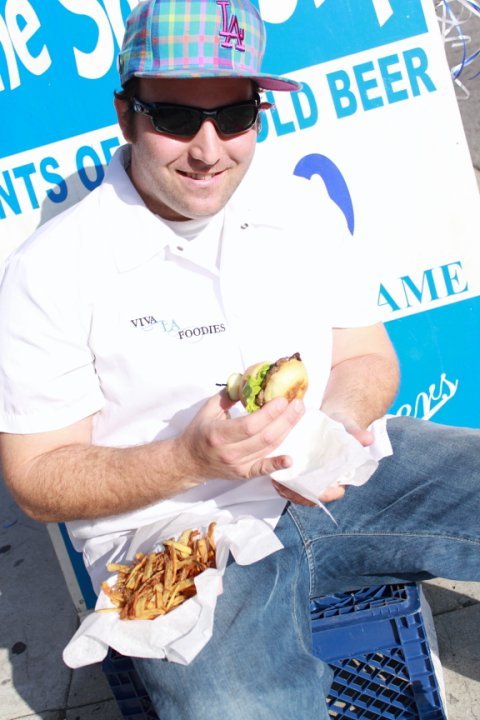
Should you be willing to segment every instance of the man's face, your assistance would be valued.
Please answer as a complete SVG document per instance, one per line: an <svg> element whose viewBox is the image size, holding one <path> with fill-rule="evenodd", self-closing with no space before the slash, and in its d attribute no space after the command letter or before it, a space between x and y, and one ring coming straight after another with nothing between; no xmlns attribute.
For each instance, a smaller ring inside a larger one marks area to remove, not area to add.
<svg viewBox="0 0 480 720"><path fill-rule="evenodd" d="M130 134L120 111L119 118L125 137L132 145L130 176L135 187L150 210L168 220L181 220L204 217L217 213L227 202L243 178L253 158L257 136L255 127L243 133L232 136L221 135L212 121L208 120L203 123L197 134L190 138L182 138L158 133L154 128L149 117L136 113L134 117L134 132ZM144 102L168 102L210 109L251 99L253 93L252 84L248 79L223 78L205 79L149 79L141 78L139 82L137 97Z"/></svg>

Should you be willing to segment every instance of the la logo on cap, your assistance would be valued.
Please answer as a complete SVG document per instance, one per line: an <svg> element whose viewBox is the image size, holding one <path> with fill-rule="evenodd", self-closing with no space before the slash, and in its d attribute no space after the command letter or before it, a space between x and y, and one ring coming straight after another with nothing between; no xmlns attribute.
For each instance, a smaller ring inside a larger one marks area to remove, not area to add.
<svg viewBox="0 0 480 720"><path fill-rule="evenodd" d="M243 43L245 34L245 30L239 27L237 16L233 14L229 19L228 9L231 5L230 0L217 0L217 5L221 6L222 12L223 28L219 33L220 37L224 38L221 47L226 48L235 48L231 41L236 40L236 50L245 52L245 47Z"/></svg>

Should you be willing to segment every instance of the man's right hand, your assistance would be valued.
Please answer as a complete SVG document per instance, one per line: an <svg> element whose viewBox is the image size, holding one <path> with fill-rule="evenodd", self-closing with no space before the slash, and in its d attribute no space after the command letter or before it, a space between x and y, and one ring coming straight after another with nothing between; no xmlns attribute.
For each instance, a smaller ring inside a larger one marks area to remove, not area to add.
<svg viewBox="0 0 480 720"><path fill-rule="evenodd" d="M303 415L305 410L303 402L297 399L290 403L284 398L279 398L271 401L254 413L232 418L229 412L235 403L229 400L226 393L222 391L208 400L182 434L175 441L177 446L176 453L182 474L206 480L216 478L236 480L249 479L257 476L268 475L277 470L290 467L292 461L290 457L285 455L272 455Z"/></svg>

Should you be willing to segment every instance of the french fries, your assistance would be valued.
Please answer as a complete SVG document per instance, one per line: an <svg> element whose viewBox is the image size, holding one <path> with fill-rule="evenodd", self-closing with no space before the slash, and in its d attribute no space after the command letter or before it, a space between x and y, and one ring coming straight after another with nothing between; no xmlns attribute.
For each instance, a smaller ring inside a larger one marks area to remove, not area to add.
<svg viewBox="0 0 480 720"><path fill-rule="evenodd" d="M183 532L178 540L173 538L163 541L164 551L146 554L138 553L134 565L112 563L107 566L107 571L117 573L117 579L112 587L106 580L102 585L102 589L115 607L102 610L114 610L120 613L120 619L153 619L169 612L197 593L193 579L206 569L215 567L215 550L214 531L216 523L211 522L204 538L200 536L199 531L190 529Z"/></svg>

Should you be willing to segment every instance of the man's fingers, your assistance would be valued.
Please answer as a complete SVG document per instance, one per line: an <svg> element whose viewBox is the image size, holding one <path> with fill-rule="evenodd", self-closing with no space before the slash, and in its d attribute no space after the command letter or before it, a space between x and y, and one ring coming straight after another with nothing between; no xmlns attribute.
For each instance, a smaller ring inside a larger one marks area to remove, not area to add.
<svg viewBox="0 0 480 720"><path fill-rule="evenodd" d="M374 441L374 437L372 432L366 429L362 428L354 418L349 416L344 413L337 413L331 412L329 415L333 420L342 424L347 432L355 438L359 443L365 447L372 445Z"/></svg>
<svg viewBox="0 0 480 720"><path fill-rule="evenodd" d="M367 447L373 444L374 440L373 433L367 430L361 429L357 427L350 429L346 427L347 432L349 432L362 446Z"/></svg>
<svg viewBox="0 0 480 720"><path fill-rule="evenodd" d="M283 455L273 457L261 458L250 466L250 476L253 477L270 475L274 472L291 467L292 460L289 456Z"/></svg>
<svg viewBox="0 0 480 720"><path fill-rule="evenodd" d="M272 479L272 483L274 487L278 494L293 503L305 506L314 507L317 505L306 498L298 494L287 488L283 484L279 483Z"/></svg>
<svg viewBox="0 0 480 720"><path fill-rule="evenodd" d="M306 410L301 400L295 400L290 403L284 398L278 398L269 402L260 410L248 416L241 418L237 425L237 441L246 440L249 444L249 452L254 453L266 448L273 448L279 445L298 422Z"/></svg>
<svg viewBox="0 0 480 720"><path fill-rule="evenodd" d="M235 401L231 400L228 395L225 388L224 388L210 398L206 405L210 404L212 407L216 407L225 413L226 413L235 405Z"/></svg>
<svg viewBox="0 0 480 720"><path fill-rule="evenodd" d="M294 503L306 506L315 506L315 504L304 497L298 494L272 479L272 483L276 490L281 496ZM318 498L320 502L325 503L340 499L345 495L345 487L341 486L332 486L325 489Z"/></svg>
<svg viewBox="0 0 480 720"><path fill-rule="evenodd" d="M243 433L244 438L249 438L257 435L274 422L285 413L288 407L288 401L284 398L277 398L264 406L264 407L248 415L243 416L242 422L238 424L239 433Z"/></svg>
<svg viewBox="0 0 480 720"><path fill-rule="evenodd" d="M319 497L319 501L326 503L334 501L342 498L345 494L345 486L334 485L327 488L323 491Z"/></svg>
<svg viewBox="0 0 480 720"><path fill-rule="evenodd" d="M216 424L211 435L211 441L214 446L221 449L222 454L230 459L226 462L233 463L240 462L245 465L254 465L256 470L262 460L266 460L281 444L304 413L304 404L300 401L295 401L289 404L283 397L270 402L260 410L250 415L231 418L228 422ZM271 470L281 469L277 467L273 468L268 464L269 471L259 474L268 474ZM254 476L253 467L248 476Z"/></svg>

